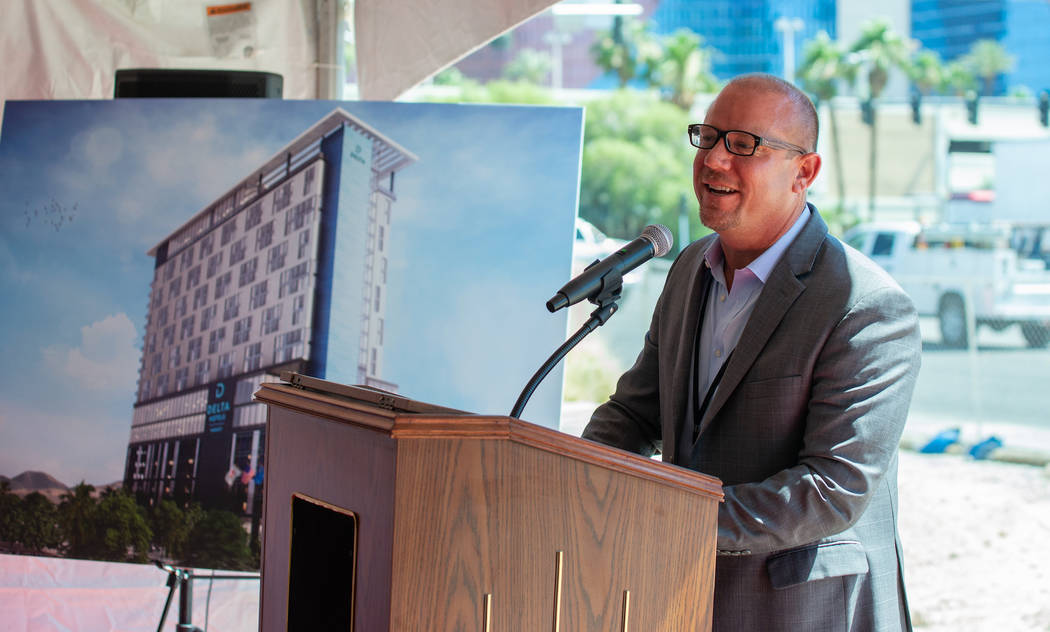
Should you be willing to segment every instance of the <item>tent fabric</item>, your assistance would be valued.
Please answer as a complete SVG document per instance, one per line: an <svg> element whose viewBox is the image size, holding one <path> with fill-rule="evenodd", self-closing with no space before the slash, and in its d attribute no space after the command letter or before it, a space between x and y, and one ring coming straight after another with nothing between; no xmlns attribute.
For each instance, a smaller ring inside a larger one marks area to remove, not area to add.
<svg viewBox="0 0 1050 632"><path fill-rule="evenodd" d="M0 75L0 101L18 99L112 98L115 70L123 68L181 68L267 71L282 75L285 98L314 98L316 90L316 48L315 0L243 3L242 10L208 16L207 7L226 6L233 0L3 0L0 15L0 59L4 59L4 70Z"/></svg>
<svg viewBox="0 0 1050 632"><path fill-rule="evenodd" d="M554 5L556 0L504 0L500 2L480 2L469 0L356 0L354 8L354 24L359 92L363 100L393 100L409 89L522 22Z"/></svg>
<svg viewBox="0 0 1050 632"><path fill-rule="evenodd" d="M6 632L127 631L157 630L168 594L167 573L153 565L115 563L70 559L0 554L0 619ZM209 632L245 632L258 630L260 581L251 579L208 580L211 571L194 568L192 624L204 628L206 618ZM176 588L163 630L175 630L179 615L179 594ZM213 571L217 575L249 575L241 572Z"/></svg>

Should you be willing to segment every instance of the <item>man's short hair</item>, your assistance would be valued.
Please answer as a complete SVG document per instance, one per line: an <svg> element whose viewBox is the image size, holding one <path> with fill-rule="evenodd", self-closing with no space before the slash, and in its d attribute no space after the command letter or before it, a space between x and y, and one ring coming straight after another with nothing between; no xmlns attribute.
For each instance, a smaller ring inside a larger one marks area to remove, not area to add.
<svg viewBox="0 0 1050 632"><path fill-rule="evenodd" d="M816 151L819 132L819 121L816 109L809 97L795 85L774 75L763 73L750 73L735 77L728 82L725 87L737 84L741 84L777 93L785 97L794 105L799 116L799 121L803 135L803 146L810 151Z"/></svg>

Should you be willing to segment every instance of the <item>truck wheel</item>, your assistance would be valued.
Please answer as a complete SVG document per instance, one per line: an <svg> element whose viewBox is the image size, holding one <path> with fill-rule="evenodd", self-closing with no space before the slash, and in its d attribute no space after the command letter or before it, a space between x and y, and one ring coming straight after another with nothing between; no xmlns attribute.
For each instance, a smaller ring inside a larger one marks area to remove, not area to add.
<svg viewBox="0 0 1050 632"><path fill-rule="evenodd" d="M967 323L965 309L962 299L957 295L952 294L941 298L939 313L939 325L943 344L948 347L955 348L963 348L968 346Z"/></svg>
<svg viewBox="0 0 1050 632"><path fill-rule="evenodd" d="M1031 323L1021 323L1021 332L1029 348L1045 348L1050 342L1050 328Z"/></svg>

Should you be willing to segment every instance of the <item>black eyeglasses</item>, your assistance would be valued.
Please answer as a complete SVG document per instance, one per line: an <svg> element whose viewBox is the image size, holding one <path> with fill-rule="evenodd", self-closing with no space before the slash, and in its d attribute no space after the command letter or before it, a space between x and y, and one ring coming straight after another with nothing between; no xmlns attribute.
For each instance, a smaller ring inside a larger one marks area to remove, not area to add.
<svg viewBox="0 0 1050 632"><path fill-rule="evenodd" d="M722 130L706 124L690 124L687 129L691 145L700 149L708 150L713 148L720 139L724 140L725 148L732 154L742 156L750 156L754 154L757 148L761 145L776 149L796 151L802 154L811 153L801 147L790 143L761 137L752 133L740 130Z"/></svg>

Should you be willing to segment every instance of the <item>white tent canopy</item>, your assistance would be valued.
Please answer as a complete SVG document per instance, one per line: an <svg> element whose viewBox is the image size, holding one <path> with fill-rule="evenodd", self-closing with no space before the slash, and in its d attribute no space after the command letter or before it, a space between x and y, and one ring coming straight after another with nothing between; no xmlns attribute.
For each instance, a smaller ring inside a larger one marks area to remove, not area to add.
<svg viewBox="0 0 1050 632"><path fill-rule="evenodd" d="M248 3L229 0L4 0L0 9L0 56L5 62L0 78L0 102L12 99L88 99L112 97L115 71L122 68L177 68L269 71L283 76L285 99L340 98L343 0L256 0ZM354 6L357 66L361 99L390 100L523 21L554 4L554 0L357 0Z"/></svg>

